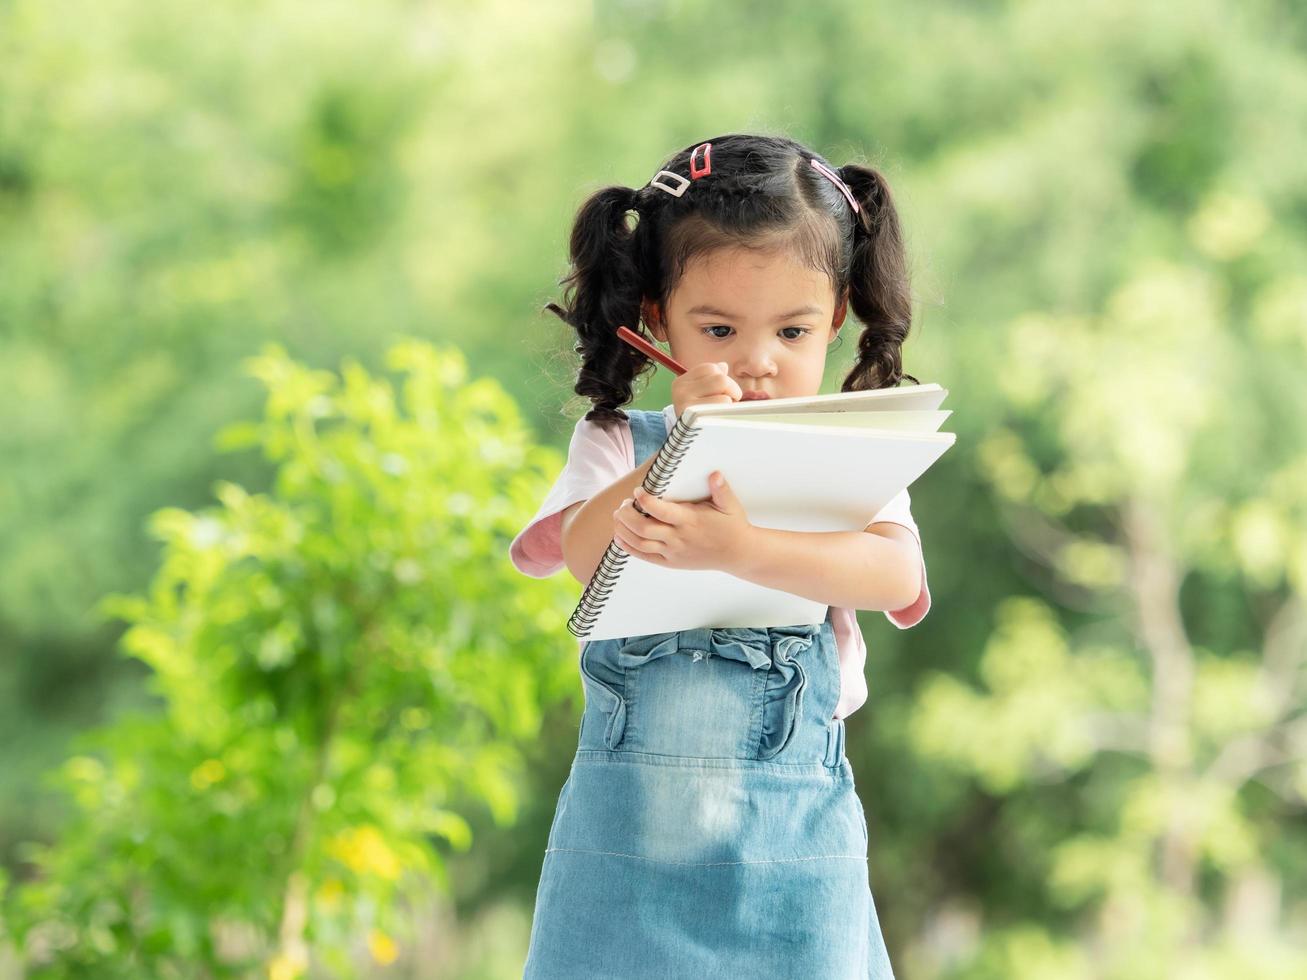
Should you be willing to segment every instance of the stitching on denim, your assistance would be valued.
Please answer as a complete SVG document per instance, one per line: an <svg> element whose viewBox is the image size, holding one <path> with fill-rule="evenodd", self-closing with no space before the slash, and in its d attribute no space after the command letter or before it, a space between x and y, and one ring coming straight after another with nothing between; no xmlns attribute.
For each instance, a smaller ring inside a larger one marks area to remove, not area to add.
<svg viewBox="0 0 1307 980"><path fill-rule="evenodd" d="M743 760L726 757L709 757L674 755L626 749L609 750L603 749L577 749L576 765L634 764L647 765L671 765L685 768L724 769L738 769L787 777L822 776L835 781L852 780L852 771L844 772L843 759L838 766L825 766L822 761L799 763L776 763L765 760ZM656 760L675 760L669 764Z"/></svg>
<svg viewBox="0 0 1307 980"><path fill-rule="evenodd" d="M621 667L625 716L624 734L617 749L611 751L626 751L638 747L640 743L641 731L635 706L639 690L639 669Z"/></svg>
<svg viewBox="0 0 1307 980"><path fill-rule="evenodd" d="M750 761L763 761L758 759L765 705L766 681L770 670L753 670L750 694L750 713L748 727L740 753L739 758Z"/></svg>
<svg viewBox="0 0 1307 980"><path fill-rule="evenodd" d="M663 864L671 864L701 867L788 863L818 860L854 860L865 863L869 860L868 855L835 855L813 856L799 858L750 861L720 862L689 862L668 860L624 853L585 849L547 848L546 853L576 853L623 857Z"/></svg>

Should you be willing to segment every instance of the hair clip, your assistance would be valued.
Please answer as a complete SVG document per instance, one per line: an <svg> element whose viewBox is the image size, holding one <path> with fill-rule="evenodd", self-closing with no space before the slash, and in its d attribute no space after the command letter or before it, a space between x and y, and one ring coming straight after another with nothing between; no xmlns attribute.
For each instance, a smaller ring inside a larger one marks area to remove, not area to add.
<svg viewBox="0 0 1307 980"><path fill-rule="evenodd" d="M656 187L678 198L682 196L692 180L711 174L711 143L703 143L693 149L689 158L690 178L667 170L660 170L650 182L650 186ZM676 187L672 187L659 179L668 178L678 183ZM696 159L702 150L702 166Z"/></svg>
<svg viewBox="0 0 1307 980"><path fill-rule="evenodd" d="M689 158L690 176L692 180L705 176L711 173L711 163L710 159L711 143L704 143L694 148ZM703 165L702 169L696 169L696 163L695 158L701 149L703 152Z"/></svg>
<svg viewBox="0 0 1307 980"><path fill-rule="evenodd" d="M660 170L650 182L651 186L661 189L675 197L681 197L690 183L690 179L670 171ZM658 180L663 177L670 178L675 181L680 182L678 187L674 188Z"/></svg>
<svg viewBox="0 0 1307 980"><path fill-rule="evenodd" d="M851 191L842 179L833 171L815 158L810 158L811 165L830 180L842 193L856 214L860 211L859 205Z"/></svg>

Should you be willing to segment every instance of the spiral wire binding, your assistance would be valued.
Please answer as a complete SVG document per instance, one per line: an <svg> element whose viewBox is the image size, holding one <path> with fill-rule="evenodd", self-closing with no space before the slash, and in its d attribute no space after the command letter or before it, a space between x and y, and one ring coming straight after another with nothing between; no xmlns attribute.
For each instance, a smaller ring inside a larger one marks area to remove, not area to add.
<svg viewBox="0 0 1307 980"><path fill-rule="evenodd" d="M587 585L577 606L567 623L567 627L572 634L583 639L590 632L630 555L621 550L615 540L609 544L594 575ZM645 491L655 496L661 496L680 462L702 430L687 424L681 416L656 455L654 462L642 485Z"/></svg>

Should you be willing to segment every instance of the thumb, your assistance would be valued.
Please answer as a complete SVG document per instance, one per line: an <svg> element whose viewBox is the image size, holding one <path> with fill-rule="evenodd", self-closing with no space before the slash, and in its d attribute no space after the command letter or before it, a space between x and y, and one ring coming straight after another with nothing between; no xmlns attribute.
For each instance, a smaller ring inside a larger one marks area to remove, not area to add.
<svg viewBox="0 0 1307 980"><path fill-rule="evenodd" d="M717 509L727 512L731 512L737 509L737 499L721 471L714 471L709 478L709 486L713 503Z"/></svg>

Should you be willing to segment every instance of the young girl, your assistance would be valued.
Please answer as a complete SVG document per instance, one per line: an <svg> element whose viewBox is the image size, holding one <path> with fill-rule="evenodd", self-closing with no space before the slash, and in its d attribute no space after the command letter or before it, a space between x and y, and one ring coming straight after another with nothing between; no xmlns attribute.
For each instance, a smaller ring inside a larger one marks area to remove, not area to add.
<svg viewBox="0 0 1307 980"><path fill-rule="evenodd" d="M845 718L866 700L865 648L854 610L879 608L901 629L920 621L931 605L921 547L906 490L884 507L862 532L802 533L755 527L724 479L703 502L671 502L650 496L640 487L659 447L688 405L818 394L828 351L850 306L862 324L857 363L842 384L845 391L895 386L903 376L899 352L910 326L910 296L898 220L888 187L876 170L852 164L836 170L802 144L780 137L731 134L680 151L642 188L604 187L581 205L572 232L565 307L547 306L576 330L581 363L575 390L594 404L573 432L566 467L535 516L510 544L511 560L525 574L541 578L566 567L585 584L612 540L635 558L678 568L717 569L828 604L821 624L760 628L694 629L581 643L580 664L585 701L576 754L558 801L539 882L525 975L528 980L599 978L893 977L868 882L866 821L844 749ZM616 327L640 323L688 369L671 384L673 404L660 411L621 410L633 397L633 382L655 363L616 336Z"/></svg>

